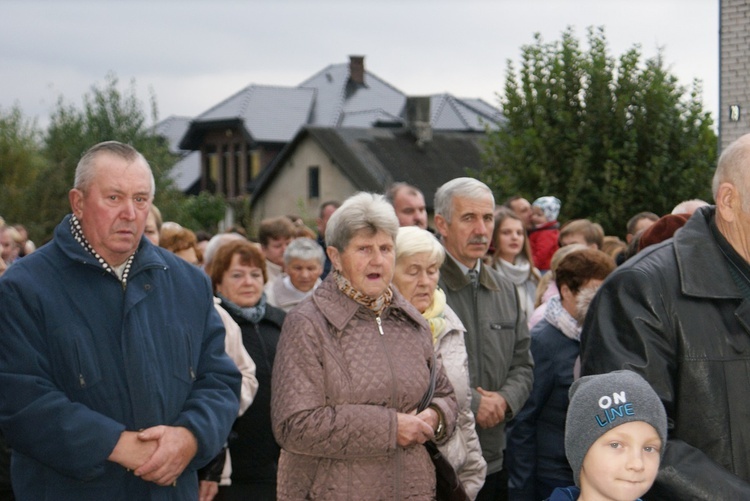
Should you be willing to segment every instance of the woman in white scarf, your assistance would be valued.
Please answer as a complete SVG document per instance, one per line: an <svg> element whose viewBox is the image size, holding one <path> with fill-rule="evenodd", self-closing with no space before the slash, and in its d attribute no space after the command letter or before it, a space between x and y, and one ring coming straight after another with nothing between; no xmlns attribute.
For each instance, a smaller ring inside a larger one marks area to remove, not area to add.
<svg viewBox="0 0 750 501"><path fill-rule="evenodd" d="M396 241L396 263L393 279L393 283L401 293L423 316L429 324L436 353L441 355L444 369L453 387L459 408L459 414L454 433L448 441L438 447L454 468L468 495L474 500L483 485L486 469L475 427L475 420L471 408L471 390L469 384L468 362L464 338L465 329L459 318L447 304L444 292L437 287L441 266L445 258L445 250L432 234L415 226L400 227Z"/></svg>
<svg viewBox="0 0 750 501"><path fill-rule="evenodd" d="M500 208L496 211L495 220L495 225L491 242L494 248L492 259L492 267L514 284L517 290L521 307L527 319L533 314L536 289L541 274L533 265L531 250L524 226L522 221L511 209Z"/></svg>

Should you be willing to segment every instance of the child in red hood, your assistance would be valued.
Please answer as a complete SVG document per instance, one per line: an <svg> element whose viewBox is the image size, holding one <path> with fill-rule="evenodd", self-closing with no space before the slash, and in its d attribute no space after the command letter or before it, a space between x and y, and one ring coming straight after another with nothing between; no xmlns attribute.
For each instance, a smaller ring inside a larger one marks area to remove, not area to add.
<svg viewBox="0 0 750 501"><path fill-rule="evenodd" d="M558 241L560 225L557 220L561 205L560 200L553 196L544 196L535 200L532 205L532 222L535 227L529 234L529 242L531 246L534 265L542 272L547 272L550 268L550 262L553 254L559 247Z"/></svg>

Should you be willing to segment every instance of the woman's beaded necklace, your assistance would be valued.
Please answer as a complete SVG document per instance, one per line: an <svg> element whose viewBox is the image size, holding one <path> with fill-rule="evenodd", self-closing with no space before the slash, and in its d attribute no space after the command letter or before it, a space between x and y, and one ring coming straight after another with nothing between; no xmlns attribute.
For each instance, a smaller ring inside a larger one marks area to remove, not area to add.
<svg viewBox="0 0 750 501"><path fill-rule="evenodd" d="M122 289L126 288L128 276L135 256L134 252L128 259L125 264L122 272L122 276L119 276L115 271L93 248L83 234L80 222L76 216L72 215L70 219L71 232L74 239L80 243L82 247L94 256L102 266L104 270L118 278L122 285Z"/></svg>

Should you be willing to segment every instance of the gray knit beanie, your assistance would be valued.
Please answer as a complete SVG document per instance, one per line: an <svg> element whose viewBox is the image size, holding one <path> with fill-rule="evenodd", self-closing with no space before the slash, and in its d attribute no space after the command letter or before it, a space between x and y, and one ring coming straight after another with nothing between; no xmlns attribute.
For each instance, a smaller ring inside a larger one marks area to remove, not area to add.
<svg viewBox="0 0 750 501"><path fill-rule="evenodd" d="M575 484L580 487L579 479L584 457L593 443L602 435L611 429L628 422L642 421L652 425L657 432L662 442L661 453L663 457L667 439L667 416L662 403L654 390L640 375L628 370L620 370L605 374L581 377L572 384L569 391L570 402L567 413L565 432L565 445L566 455L574 474Z"/></svg>

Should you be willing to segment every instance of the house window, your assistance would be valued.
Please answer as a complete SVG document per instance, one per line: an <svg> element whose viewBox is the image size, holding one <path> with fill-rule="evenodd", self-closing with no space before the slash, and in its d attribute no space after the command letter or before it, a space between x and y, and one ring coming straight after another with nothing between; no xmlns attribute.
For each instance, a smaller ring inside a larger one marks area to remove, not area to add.
<svg viewBox="0 0 750 501"><path fill-rule="evenodd" d="M253 180L260 174L260 163L261 159L259 150L252 150L248 152L248 163L249 169L250 179Z"/></svg>
<svg viewBox="0 0 750 501"><path fill-rule="evenodd" d="M206 149L205 164L205 186L202 188L207 190L211 193L215 193L218 187L219 171L219 156L216 147L213 145L207 145Z"/></svg>
<svg viewBox="0 0 750 501"><path fill-rule="evenodd" d="M320 194L320 189L319 178L320 170L318 166L308 167L308 198L313 199L319 198Z"/></svg>
<svg viewBox="0 0 750 501"><path fill-rule="evenodd" d="M241 173L242 159L242 146L239 144L234 144L234 150L233 181L234 193L231 195L236 196L242 196L245 191L245 186L243 186L243 177Z"/></svg>

